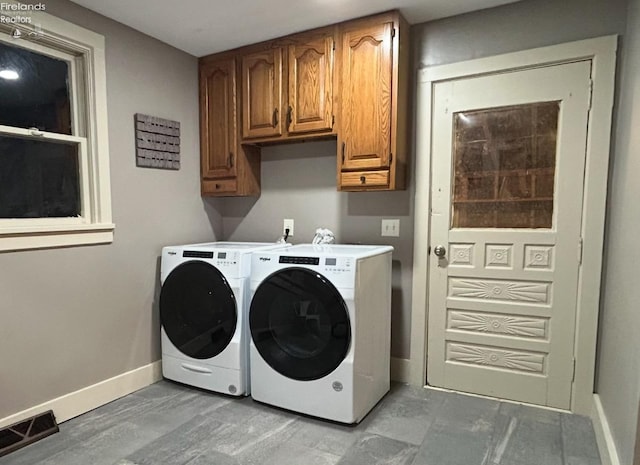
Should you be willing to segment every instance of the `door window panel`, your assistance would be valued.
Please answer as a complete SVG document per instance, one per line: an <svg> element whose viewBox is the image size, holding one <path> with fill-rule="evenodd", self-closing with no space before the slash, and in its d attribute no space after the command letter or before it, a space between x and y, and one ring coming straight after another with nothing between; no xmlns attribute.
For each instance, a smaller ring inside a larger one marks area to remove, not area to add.
<svg viewBox="0 0 640 465"><path fill-rule="evenodd" d="M560 103L555 101L454 113L454 140L452 228L552 228L554 185L558 123Z"/></svg>

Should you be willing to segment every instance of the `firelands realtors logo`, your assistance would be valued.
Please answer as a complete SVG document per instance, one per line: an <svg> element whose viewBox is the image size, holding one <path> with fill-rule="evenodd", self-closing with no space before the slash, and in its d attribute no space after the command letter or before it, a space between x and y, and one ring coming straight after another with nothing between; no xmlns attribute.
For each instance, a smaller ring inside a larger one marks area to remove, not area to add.
<svg viewBox="0 0 640 465"><path fill-rule="evenodd" d="M0 2L0 23L5 24L21 25L30 24L34 24L32 13L46 10L46 5L42 3L31 4L13 3Z"/></svg>

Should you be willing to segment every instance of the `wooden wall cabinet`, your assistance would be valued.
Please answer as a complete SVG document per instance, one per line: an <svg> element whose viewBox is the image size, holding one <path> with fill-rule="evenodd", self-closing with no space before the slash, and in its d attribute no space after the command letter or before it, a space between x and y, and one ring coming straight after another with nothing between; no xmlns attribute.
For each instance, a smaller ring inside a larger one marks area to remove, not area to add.
<svg viewBox="0 0 640 465"><path fill-rule="evenodd" d="M258 195L260 191L259 151L253 147L244 147L239 144L238 135L237 94L236 76L237 70L235 57L228 57L219 60L201 64L199 80L200 86L200 122L201 144L201 195L224 196L239 195L237 196Z"/></svg>
<svg viewBox="0 0 640 465"><path fill-rule="evenodd" d="M294 139L316 137L318 133L331 133L334 125L333 100L333 69L334 27L310 33L299 34L260 45L259 50L244 54L241 58L242 62L242 86L243 142L252 144L263 143L284 142Z"/></svg>
<svg viewBox="0 0 640 465"><path fill-rule="evenodd" d="M341 110L340 125L338 133L338 190L358 191L369 190L392 190L405 188L407 148L407 122L408 56L409 50L408 35L409 29L398 13L392 13L341 24L339 41Z"/></svg>
<svg viewBox="0 0 640 465"><path fill-rule="evenodd" d="M281 118L283 106L282 96L283 92L282 85L282 58L283 52L281 48L275 48L246 55L241 57L242 63L242 87L243 139L252 138L278 136L282 135L282 127Z"/></svg>
<svg viewBox="0 0 640 465"><path fill-rule="evenodd" d="M338 189L348 191L387 190L404 189L407 143L407 90L409 46L408 39L409 28L397 11L383 14L297 34L234 50L200 58L200 87L202 186L202 195L260 195L260 145L338 137Z"/></svg>
<svg viewBox="0 0 640 465"><path fill-rule="evenodd" d="M334 65L333 54L335 41L333 35L326 33L317 38L310 38L288 47L288 96L289 106L287 116L289 134L300 134L314 132L331 132L334 124L333 102L334 94Z"/></svg>

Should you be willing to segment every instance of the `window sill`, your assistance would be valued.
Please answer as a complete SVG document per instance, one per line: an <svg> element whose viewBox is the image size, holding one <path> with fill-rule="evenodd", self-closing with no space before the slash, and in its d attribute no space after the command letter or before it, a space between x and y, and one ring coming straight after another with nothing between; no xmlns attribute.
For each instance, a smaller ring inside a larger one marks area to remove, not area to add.
<svg viewBox="0 0 640 465"><path fill-rule="evenodd" d="M113 242L115 225L111 223L103 224L79 225L62 225L55 227L38 227L6 229L0 232L0 252L46 248L65 247L96 244L104 244Z"/></svg>

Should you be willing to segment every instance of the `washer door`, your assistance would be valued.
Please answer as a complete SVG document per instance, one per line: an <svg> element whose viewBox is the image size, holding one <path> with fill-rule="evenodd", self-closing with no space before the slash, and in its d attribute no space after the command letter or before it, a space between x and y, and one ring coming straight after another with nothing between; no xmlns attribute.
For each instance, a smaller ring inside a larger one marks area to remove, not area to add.
<svg viewBox="0 0 640 465"><path fill-rule="evenodd" d="M337 290L328 279L316 272L303 268L294 267L277 271L265 279L256 290L250 306L250 328L254 344L265 361L275 370L286 377L298 380L313 380L321 378L335 370L344 359L348 351L351 338L351 331L347 306Z"/></svg>
<svg viewBox="0 0 640 465"><path fill-rule="evenodd" d="M199 261L182 263L170 273L162 287L160 297L160 315L161 323L168 337L175 347L187 356L198 359L208 359L217 355L227 347L235 332L237 320L237 308L234 294L227 281L217 268L207 263Z"/></svg>

